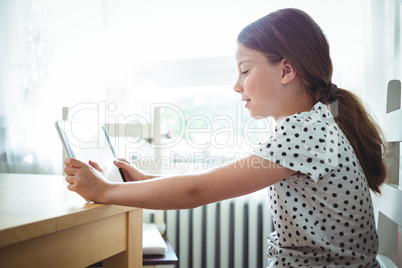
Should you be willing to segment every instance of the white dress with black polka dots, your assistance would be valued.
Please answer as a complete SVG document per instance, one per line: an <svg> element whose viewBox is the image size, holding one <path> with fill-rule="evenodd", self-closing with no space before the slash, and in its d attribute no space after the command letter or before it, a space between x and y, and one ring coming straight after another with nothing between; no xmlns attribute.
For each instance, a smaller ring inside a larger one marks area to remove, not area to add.
<svg viewBox="0 0 402 268"><path fill-rule="evenodd" d="M263 143L252 153L260 157L279 164L290 169L295 170L295 174L269 187L269 199L275 230L268 238L269 246L267 256L270 267L380 267L375 259L378 246L377 236L370 193L366 178L352 147L343 133L335 122L333 117L326 105L318 102L311 111L300 113L278 120L272 136Z"/></svg>

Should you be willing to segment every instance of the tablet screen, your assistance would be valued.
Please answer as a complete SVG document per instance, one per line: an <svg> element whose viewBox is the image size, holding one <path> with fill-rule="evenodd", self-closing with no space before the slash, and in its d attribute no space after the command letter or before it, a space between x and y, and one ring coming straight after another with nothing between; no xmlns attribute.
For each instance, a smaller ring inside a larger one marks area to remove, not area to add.
<svg viewBox="0 0 402 268"><path fill-rule="evenodd" d="M98 163L105 172L108 180L114 182L119 182L126 181L122 170L116 167L113 162L117 157L111 143L106 129L104 125L95 123L78 123L67 121L56 121L56 129L57 129L61 140L66 151L69 156L86 163L90 160Z"/></svg>

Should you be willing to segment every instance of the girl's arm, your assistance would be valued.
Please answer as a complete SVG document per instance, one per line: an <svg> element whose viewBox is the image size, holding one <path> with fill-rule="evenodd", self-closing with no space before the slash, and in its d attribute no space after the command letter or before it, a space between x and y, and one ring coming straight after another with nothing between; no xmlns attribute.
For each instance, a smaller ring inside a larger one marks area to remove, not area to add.
<svg viewBox="0 0 402 268"><path fill-rule="evenodd" d="M251 193L275 183L295 173L295 171L288 169L267 160L252 155L248 157L221 168L204 173L198 174L163 177L146 180L123 183L111 184L102 179L102 174L97 164L92 162L88 165L73 158L66 159L65 163L66 165L65 171L67 175L66 180L69 184L68 189L76 192L85 198L96 202L107 203L153 209L183 209L192 208L218 201L235 197Z"/></svg>

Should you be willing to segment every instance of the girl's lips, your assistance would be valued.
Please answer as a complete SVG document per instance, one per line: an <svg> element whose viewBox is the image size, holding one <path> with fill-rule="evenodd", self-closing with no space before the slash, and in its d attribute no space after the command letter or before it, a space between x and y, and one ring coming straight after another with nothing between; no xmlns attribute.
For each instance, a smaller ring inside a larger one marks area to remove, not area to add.
<svg viewBox="0 0 402 268"><path fill-rule="evenodd" d="M249 99L245 99L242 101L246 101L245 107L247 107L251 100Z"/></svg>

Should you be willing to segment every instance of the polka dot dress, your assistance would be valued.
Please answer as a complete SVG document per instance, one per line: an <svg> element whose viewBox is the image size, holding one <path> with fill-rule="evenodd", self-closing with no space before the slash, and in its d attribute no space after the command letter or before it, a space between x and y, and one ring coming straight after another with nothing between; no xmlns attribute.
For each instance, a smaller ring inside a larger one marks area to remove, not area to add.
<svg viewBox="0 0 402 268"><path fill-rule="evenodd" d="M295 174L269 187L269 199L275 230L268 238L268 249L267 256L270 267L380 267L375 259L378 246L372 203L369 188L364 174L352 147L336 123L327 106L319 102L315 105L311 111L297 114L279 120L271 137L261 144L259 148L255 150L253 154L293 170Z"/></svg>

